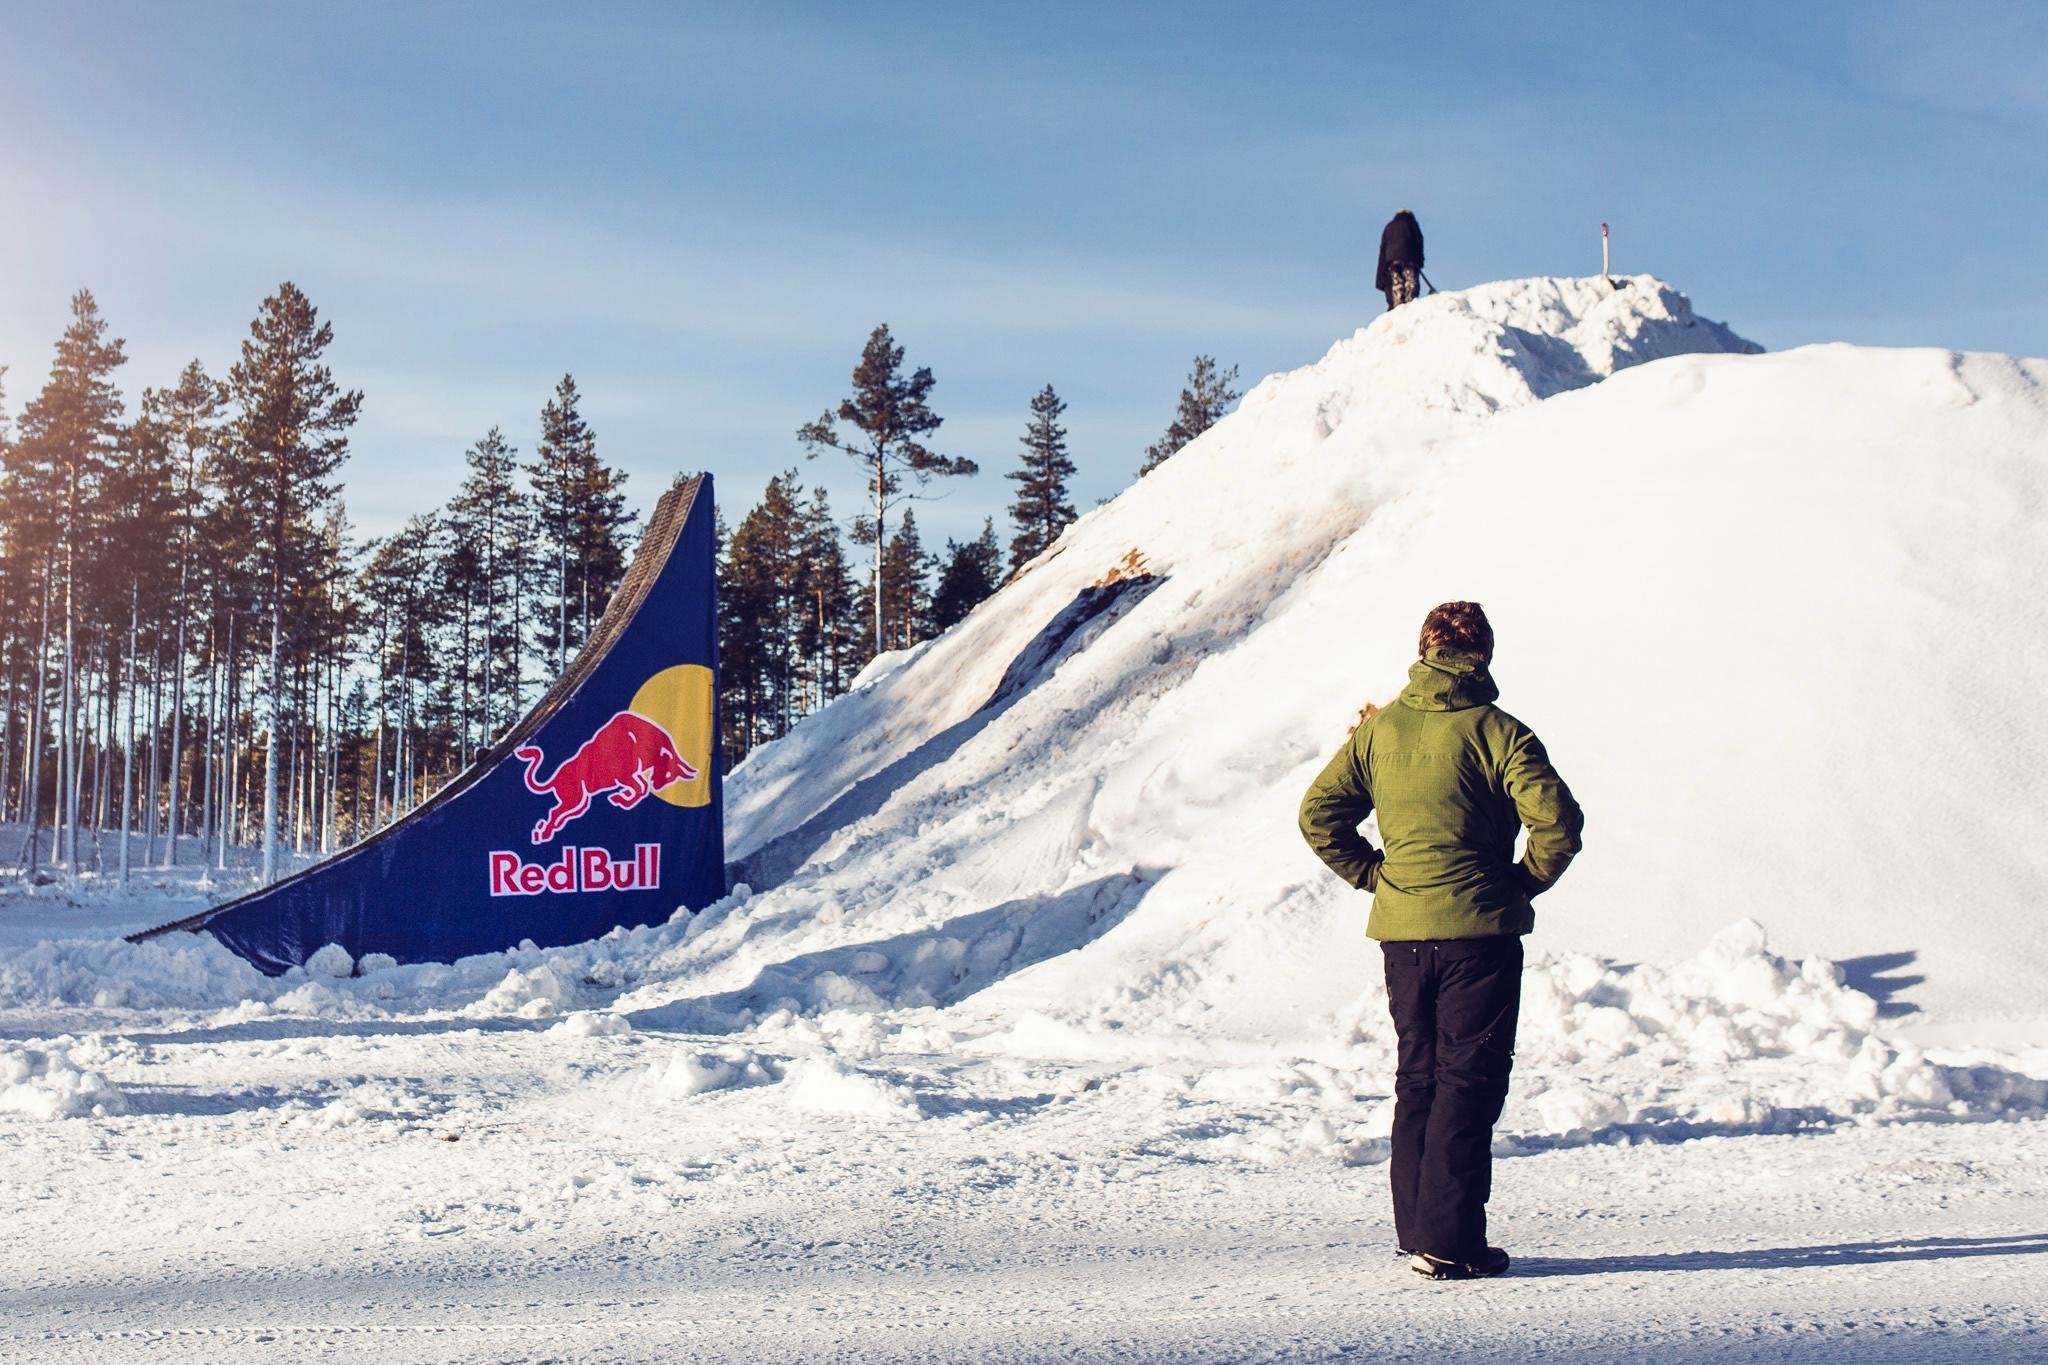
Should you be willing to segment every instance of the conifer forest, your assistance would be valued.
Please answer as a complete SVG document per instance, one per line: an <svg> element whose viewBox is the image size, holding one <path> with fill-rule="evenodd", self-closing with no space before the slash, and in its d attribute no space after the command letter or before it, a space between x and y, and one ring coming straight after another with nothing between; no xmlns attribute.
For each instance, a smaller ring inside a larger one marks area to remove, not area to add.
<svg viewBox="0 0 2048 1365"><path fill-rule="evenodd" d="M252 868L265 878L350 844L414 808L490 748L575 656L623 576L637 532L623 471L602 455L575 377L565 373L531 417L490 427L466 449L422 454L463 464L455 496L379 538L357 535L345 511L350 431L368 397L325 363L334 325L289 281L263 301L236 356L194 360L134 395L124 345L88 290L78 292L40 392L11 397L0 366L0 817L29 826L20 857L30 877L171 867ZM720 513L721 734L728 767L847 689L870 659L943 633L1054 542L1075 517L1064 404L1050 383L1028 401L1012 466L1007 548L991 517L973 539L926 546L913 504L950 481L979 475L977 461L942 449L933 377L880 325L861 348L846 393L795 432L795 462L736 520ZM1237 395L1209 357L1198 357L1167 432L1144 456L1147 472L1217 419ZM857 465L867 494L848 518L802 476L815 460Z"/></svg>

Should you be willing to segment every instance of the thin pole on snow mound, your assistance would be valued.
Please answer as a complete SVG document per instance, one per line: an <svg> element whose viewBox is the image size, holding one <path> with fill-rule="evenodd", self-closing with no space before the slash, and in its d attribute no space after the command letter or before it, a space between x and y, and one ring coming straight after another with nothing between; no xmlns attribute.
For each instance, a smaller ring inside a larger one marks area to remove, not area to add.
<svg viewBox="0 0 2048 1365"><path fill-rule="evenodd" d="M724 894L721 761L716 720L717 653L712 479L702 474L678 481L659 501L621 585L573 662L526 716L432 798L363 842L272 885L181 920L132 935L135 943L177 930L208 932L263 971L280 974L331 942L358 958L380 952L402 962L440 961L532 943L552 947L666 919L679 908L698 909Z"/></svg>

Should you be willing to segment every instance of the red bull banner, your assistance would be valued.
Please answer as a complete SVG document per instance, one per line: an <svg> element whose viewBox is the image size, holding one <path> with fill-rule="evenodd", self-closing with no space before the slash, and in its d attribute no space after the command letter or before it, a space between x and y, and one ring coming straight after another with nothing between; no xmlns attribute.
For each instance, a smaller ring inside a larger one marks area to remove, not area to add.
<svg viewBox="0 0 2048 1365"><path fill-rule="evenodd" d="M385 952L401 962L445 961L531 942L551 947L669 918L678 908L697 909L724 895L722 792L716 719L717 675L714 514L709 474L678 482L659 503L626 577L575 663L526 717L462 774L411 813L342 853L269 887L139 938L178 929L205 930L265 972L282 973L330 942L357 956Z"/></svg>

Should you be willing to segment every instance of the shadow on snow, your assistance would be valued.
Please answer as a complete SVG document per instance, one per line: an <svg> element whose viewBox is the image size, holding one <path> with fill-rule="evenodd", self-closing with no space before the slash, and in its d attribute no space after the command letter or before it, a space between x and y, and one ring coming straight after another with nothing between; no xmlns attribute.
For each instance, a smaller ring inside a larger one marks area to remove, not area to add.
<svg viewBox="0 0 2048 1365"><path fill-rule="evenodd" d="M928 739L903 757L857 782L811 818L727 866L728 885L746 882L758 893L785 881L839 830L877 813L897 791L949 758L1055 670L1084 628L1100 620L1104 626L1139 602L1165 580L1161 575L1142 574L1084 588L1012 660L991 696L974 713Z"/></svg>
<svg viewBox="0 0 2048 1365"><path fill-rule="evenodd" d="M2048 1233L2020 1233L1991 1237L1920 1237L1794 1247L1752 1248L1576 1258L1546 1257L1517 1258L1512 1273L1530 1277L1540 1277L1672 1271L1757 1271L1867 1265L1974 1257L2025 1255L2048 1252Z"/></svg>
<svg viewBox="0 0 2048 1365"><path fill-rule="evenodd" d="M1908 951L1872 954L1839 961L1847 985L1875 999L1878 1003L1879 1018L1894 1018L1920 1013L1920 1006L1902 998L1904 992L1925 982L1924 974L1906 972L1917 962L1918 952Z"/></svg>
<svg viewBox="0 0 2048 1365"><path fill-rule="evenodd" d="M1159 875L1159 869L1143 868L1107 875L1058 893L1023 897L884 939L857 942L802 954L760 969L751 983L737 990L659 1005L627 1015L636 1028L706 1033L729 1032L741 1011L766 1012L790 1004L802 1012L841 1001L854 1007L869 1006L863 977L887 984L889 1006L911 1003L941 1006L953 1005L1015 972L1093 941L1127 917Z"/></svg>

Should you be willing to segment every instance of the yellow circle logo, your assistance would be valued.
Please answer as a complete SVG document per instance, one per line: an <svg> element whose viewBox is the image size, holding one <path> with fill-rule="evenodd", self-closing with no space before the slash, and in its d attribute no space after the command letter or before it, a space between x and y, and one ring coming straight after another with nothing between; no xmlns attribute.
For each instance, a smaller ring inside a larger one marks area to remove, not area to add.
<svg viewBox="0 0 2048 1365"><path fill-rule="evenodd" d="M698 774L694 779L675 781L653 792L660 800L679 807L702 807L711 801L711 756L713 732L713 670L700 665L687 664L666 668L644 682L626 709L664 728L682 759Z"/></svg>

